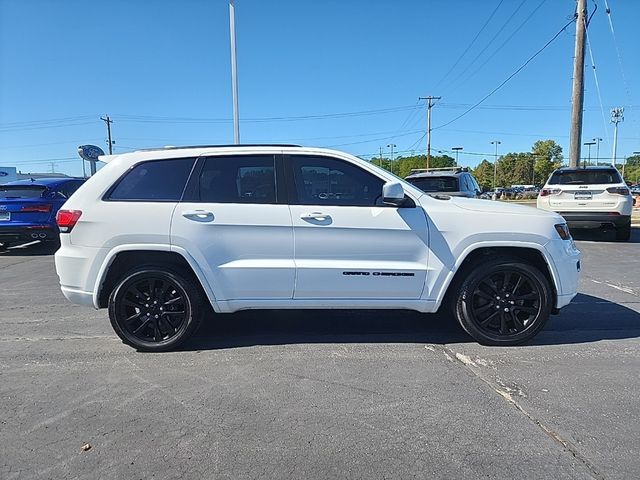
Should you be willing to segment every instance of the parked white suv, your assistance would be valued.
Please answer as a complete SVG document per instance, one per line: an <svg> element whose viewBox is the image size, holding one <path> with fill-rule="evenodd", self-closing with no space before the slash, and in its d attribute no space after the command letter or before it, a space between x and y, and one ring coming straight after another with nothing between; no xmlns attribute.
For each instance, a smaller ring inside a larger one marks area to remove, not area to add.
<svg viewBox="0 0 640 480"><path fill-rule="evenodd" d="M630 191L617 170L612 166L596 166L583 168L561 168L554 171L539 194L537 201L538 208L550 211L555 211L564 217L570 228L615 228L617 241L628 241L631 234L631 218L633 203L633 198Z"/></svg>
<svg viewBox="0 0 640 480"><path fill-rule="evenodd" d="M107 164L69 199L58 215L62 246L54 258L63 294L72 302L109 309L110 323L124 342L140 350L172 350L193 332L206 312L227 313L245 309L407 309L433 313L442 306L451 310L468 333L483 344L512 345L531 339L544 325L550 313L555 313L576 295L580 256L560 215L531 208L423 192L374 165L344 153L324 149L264 145L167 148L101 157Z"/></svg>

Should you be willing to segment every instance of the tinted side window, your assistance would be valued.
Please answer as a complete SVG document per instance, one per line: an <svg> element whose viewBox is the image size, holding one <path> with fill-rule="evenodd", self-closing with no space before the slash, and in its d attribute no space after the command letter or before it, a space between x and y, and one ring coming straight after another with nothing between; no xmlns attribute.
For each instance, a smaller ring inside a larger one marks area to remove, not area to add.
<svg viewBox="0 0 640 480"><path fill-rule="evenodd" d="M107 196L109 200L128 201L179 201L194 163L195 158L186 158L184 159L177 159L150 161L136 165L120 180Z"/></svg>
<svg viewBox="0 0 640 480"><path fill-rule="evenodd" d="M382 189L384 181L372 174L356 166L344 161L327 157L305 156L290 156L295 192L292 204L351 206L367 206L382 205Z"/></svg>
<svg viewBox="0 0 640 480"><path fill-rule="evenodd" d="M210 157L206 159L199 180L199 201L209 203L244 203L267 204L276 203L276 189L274 155L254 155L251 156Z"/></svg>

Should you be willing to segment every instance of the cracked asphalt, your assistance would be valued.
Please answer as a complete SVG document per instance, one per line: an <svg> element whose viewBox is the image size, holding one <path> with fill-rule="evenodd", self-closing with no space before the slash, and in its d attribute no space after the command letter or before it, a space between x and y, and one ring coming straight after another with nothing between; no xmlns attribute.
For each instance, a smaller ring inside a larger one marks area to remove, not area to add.
<svg viewBox="0 0 640 480"><path fill-rule="evenodd" d="M634 229L632 243L614 243L606 234L582 234L577 242L584 256L579 296L530 344L511 348L483 347L471 341L447 315L422 315L410 312L336 311L245 312L212 318L181 351L161 354L140 354L122 344L111 330L106 313L68 304L59 292L51 254L37 245L14 249L0 256L0 479L247 478L640 478L640 324L639 229Z"/></svg>

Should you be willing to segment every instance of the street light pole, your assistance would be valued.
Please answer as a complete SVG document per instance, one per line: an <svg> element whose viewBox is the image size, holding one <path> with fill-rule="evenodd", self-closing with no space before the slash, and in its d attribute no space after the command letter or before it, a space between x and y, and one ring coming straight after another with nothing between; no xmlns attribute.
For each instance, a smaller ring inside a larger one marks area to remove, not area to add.
<svg viewBox="0 0 640 480"><path fill-rule="evenodd" d="M590 158L591 146L596 144L596 142L585 142L584 145L587 146L588 146L588 165L590 165ZM586 165L583 166L586 167Z"/></svg>
<svg viewBox="0 0 640 480"><path fill-rule="evenodd" d="M458 159L458 155L460 150L463 150L463 147L452 147L452 151L454 151L456 155L456 163L455 165L456 167L459 166Z"/></svg>
<svg viewBox="0 0 640 480"><path fill-rule="evenodd" d="M592 139L594 140L592 141L597 142L596 149L597 147L596 156L596 167L598 164L598 162L600 158L599 155L599 148L600 142L604 139L597 137Z"/></svg>
<svg viewBox="0 0 640 480"><path fill-rule="evenodd" d="M391 159L390 168L391 173L393 173L394 152L394 148L397 147L395 144L389 144L386 146L391 148Z"/></svg>
<svg viewBox="0 0 640 480"><path fill-rule="evenodd" d="M232 89L234 137L234 144L240 144L239 122L238 101L237 61L236 52L235 12L234 0L229 0L229 11L230 33L231 63Z"/></svg>
<svg viewBox="0 0 640 480"><path fill-rule="evenodd" d="M490 143L495 145L495 154L494 169L493 188L495 192L496 184L497 171L498 151L498 147L501 143L501 141L495 140Z"/></svg>

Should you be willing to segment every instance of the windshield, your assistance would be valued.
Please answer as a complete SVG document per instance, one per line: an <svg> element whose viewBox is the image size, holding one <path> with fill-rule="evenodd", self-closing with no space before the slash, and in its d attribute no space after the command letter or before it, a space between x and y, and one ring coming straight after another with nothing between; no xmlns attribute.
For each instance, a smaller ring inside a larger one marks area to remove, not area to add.
<svg viewBox="0 0 640 480"><path fill-rule="evenodd" d="M15 199L36 198L41 197L43 192L45 191L45 187L41 186L5 185L0 187L0 199Z"/></svg>
<svg viewBox="0 0 640 480"><path fill-rule="evenodd" d="M429 176L431 177L414 178L406 180L415 186L425 192L454 192L459 191L457 178L449 176L444 177Z"/></svg>
<svg viewBox="0 0 640 480"><path fill-rule="evenodd" d="M553 173L548 183L551 184L617 184L622 182L616 169L604 169L602 170L580 170L558 171Z"/></svg>

